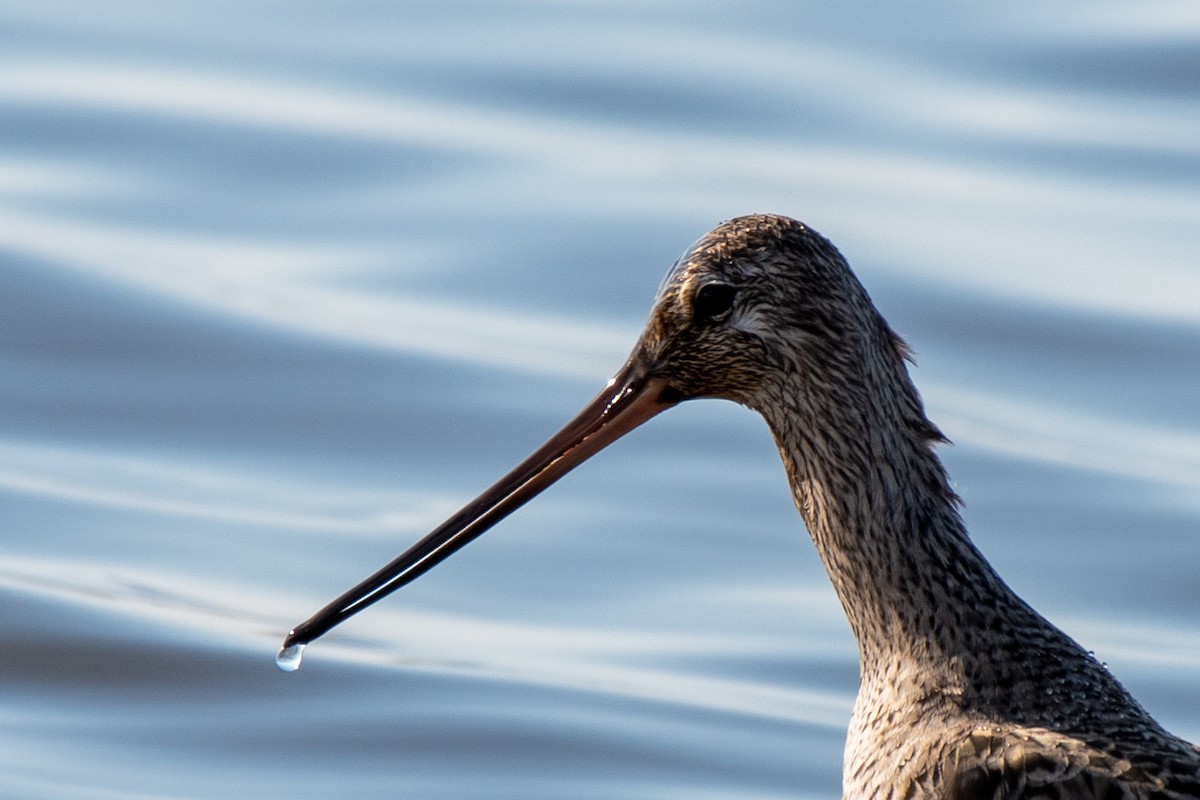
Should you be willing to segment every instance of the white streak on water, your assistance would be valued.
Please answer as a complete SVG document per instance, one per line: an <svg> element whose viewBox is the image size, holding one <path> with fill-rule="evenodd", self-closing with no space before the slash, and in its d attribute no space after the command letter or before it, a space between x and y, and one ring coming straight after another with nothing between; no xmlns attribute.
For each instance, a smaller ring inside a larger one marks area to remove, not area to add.
<svg viewBox="0 0 1200 800"><path fill-rule="evenodd" d="M376 491L327 485L316 486L264 477L261 472L243 472L229 467L211 468L160 458L104 451L93 447L82 449L0 439L0 490L69 502L225 523L285 528L295 531L395 533L422 527L455 509L455 498L422 492Z"/></svg>
<svg viewBox="0 0 1200 800"><path fill-rule="evenodd" d="M1194 506L1200 499L1200 436L1192 432L1115 421L1016 400L1004 396L938 385L925 386L934 415L951 438L960 443L1019 458L1142 480L1189 491L1178 493L1178 501Z"/></svg>
<svg viewBox="0 0 1200 800"><path fill-rule="evenodd" d="M0 157L0 197L6 200L27 199L34 197L96 197L123 192L132 192L141 187L127 174L114 170L79 164L49 164L43 161L30 159L26 160Z"/></svg>
<svg viewBox="0 0 1200 800"><path fill-rule="evenodd" d="M425 144L541 161L549 156L578 168L589 161L578 158L580 146L594 155L610 152L602 167L617 167L649 144L657 155L675 151L680 139L610 124L507 112L395 94L371 94L215 71L189 72L155 63L137 67L119 63L58 63L12 62L0 71L0 100L171 116L221 123L275 128L300 132ZM738 59L724 36L718 43L742 78L768 77L782 94L790 81L798 91L818 94L894 125L898 118L940 134L957 132L1075 146L1094 145L1192 155L1200 154L1200 143L1194 137L1200 113L1182 114L1177 102L1131 97L1115 105L1110 95L989 87L973 82L953 82L940 75L886 63L853 61L817 50L779 50L772 59L764 55L761 44L746 42L747 57ZM838 89L861 92L869 88L875 97L904 96L905 103L851 102ZM778 152L797 152L795 147L779 147ZM714 69L724 63L718 59L708 62ZM634 163L653 163L643 156ZM797 69L808 59L810 69Z"/></svg>
<svg viewBox="0 0 1200 800"><path fill-rule="evenodd" d="M1200 671L1200 634L1195 629L1174 625L1167 620L1147 627L1144 620L1134 623L1104 618L1068 618L1063 621L1064 626L1107 658L1119 659L1123 662L1145 666L1169 667Z"/></svg>
<svg viewBox="0 0 1200 800"><path fill-rule="evenodd" d="M1104 4L1103 13L1080 15L1072 14L1066 7L1045 6L1043 20L1053 23L1041 32L1031 31L1032 36L1040 39L1057 25L1068 24L1079 38L1092 38L1126 44L1133 42L1145 44L1169 42L1191 43L1200 33L1200 6L1189 0L1158 0L1157 2L1141 3L1133 5L1119 2Z"/></svg>

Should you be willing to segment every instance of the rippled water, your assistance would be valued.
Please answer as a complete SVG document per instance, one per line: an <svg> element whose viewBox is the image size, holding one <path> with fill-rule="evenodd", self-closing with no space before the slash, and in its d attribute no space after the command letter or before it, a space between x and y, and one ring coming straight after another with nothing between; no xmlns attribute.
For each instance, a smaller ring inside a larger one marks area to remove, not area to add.
<svg viewBox="0 0 1200 800"><path fill-rule="evenodd" d="M834 4L92 2L0 4L0 593L1 796L8 798L764 798L837 796L842 741L856 682L855 645L796 513L765 428L749 412L718 402L689 403L612 448L445 565L311 648L300 673L284 676L271 663L280 637L295 623L397 553L542 441L600 387L631 347L662 272L685 246L721 219L756 210L802 217L841 246L888 317L913 342L931 414L957 443L945 451L977 542L1021 593L1097 653L1172 730L1200 740L1200 73L1200 12L1193 2Z"/></svg>

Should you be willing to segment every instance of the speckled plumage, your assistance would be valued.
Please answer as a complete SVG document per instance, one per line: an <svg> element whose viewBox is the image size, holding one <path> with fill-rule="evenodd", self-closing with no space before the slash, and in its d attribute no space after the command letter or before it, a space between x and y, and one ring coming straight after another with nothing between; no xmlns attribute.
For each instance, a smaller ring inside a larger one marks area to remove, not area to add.
<svg viewBox="0 0 1200 800"><path fill-rule="evenodd" d="M944 439L927 417L905 367L907 348L886 324L838 251L819 234L789 218L761 214L728 221L696 244L668 275L638 350L651 369L684 396L725 396L762 413L775 437L801 514L823 560L859 644L861 681L845 752L844 795L848 798L1200 798L1200 751L1162 729L1096 659L1016 596L969 541L934 445ZM698 287L712 283L736 286L736 299L724 318L697 324L690 311Z"/></svg>
<svg viewBox="0 0 1200 800"><path fill-rule="evenodd" d="M888 327L838 251L822 236L785 216L759 215L730 220L702 239L681 258L663 282L644 333L624 367L575 418L520 465L400 556L297 627L285 638L279 664L295 670L304 645L429 569L502 519L582 461L661 411L692 397L724 397L761 412L774 435L799 509L845 610L859 646L861 683L845 751L844 796L856 800L983 800L1200 798L1200 750L1163 730L1095 659L1015 595L970 542L935 447L945 439L929 420L906 368L907 347Z"/></svg>

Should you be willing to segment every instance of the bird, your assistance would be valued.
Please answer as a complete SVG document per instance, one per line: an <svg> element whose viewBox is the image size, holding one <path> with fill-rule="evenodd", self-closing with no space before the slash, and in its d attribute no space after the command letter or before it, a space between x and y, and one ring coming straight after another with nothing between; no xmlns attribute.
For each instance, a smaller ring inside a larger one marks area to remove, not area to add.
<svg viewBox="0 0 1200 800"><path fill-rule="evenodd" d="M857 641L860 679L844 750L842 791L846 800L940 798L955 800L1091 800L1200 798L1200 748L1166 731L1095 657L1031 607L1006 584L969 538L954 489L936 449L948 440L929 418L908 370L911 350L886 322L838 249L814 229L785 215L754 214L725 221L690 247L672 267L657 292L647 325L623 367L582 411L529 458L402 555L292 630L279 654L281 667L296 668L305 645L457 551L590 456L662 411L693 398L724 398L761 414L777 444L797 508L827 572Z"/></svg>

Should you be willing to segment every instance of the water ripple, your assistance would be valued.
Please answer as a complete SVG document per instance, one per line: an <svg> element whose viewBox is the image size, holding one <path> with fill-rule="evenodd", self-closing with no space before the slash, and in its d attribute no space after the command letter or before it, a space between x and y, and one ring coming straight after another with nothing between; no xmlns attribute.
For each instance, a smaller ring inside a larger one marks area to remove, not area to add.
<svg viewBox="0 0 1200 800"><path fill-rule="evenodd" d="M74 504L89 504L155 514L166 514L213 522L284 528L297 531L393 533L423 526L456 508L453 496L389 490L376 492L327 485L305 486L297 480L265 476L228 467L211 468L153 457L32 443L0 440L0 490L43 497Z"/></svg>

